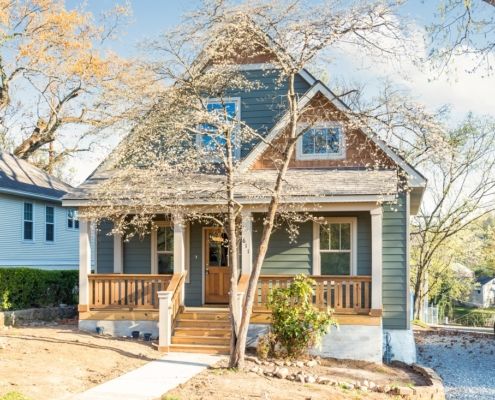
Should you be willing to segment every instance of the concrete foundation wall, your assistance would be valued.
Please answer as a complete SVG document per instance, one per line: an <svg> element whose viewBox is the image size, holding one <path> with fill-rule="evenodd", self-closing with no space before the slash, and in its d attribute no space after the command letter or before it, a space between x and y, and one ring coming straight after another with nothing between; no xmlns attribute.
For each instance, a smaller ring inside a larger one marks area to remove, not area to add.
<svg viewBox="0 0 495 400"><path fill-rule="evenodd" d="M132 331L140 331L141 338L144 333L151 333L153 338L158 337L158 321L139 321L121 320L117 321L99 320L79 320L79 329L87 332L96 333L96 328L100 327L104 329L104 334L119 337L132 337Z"/></svg>
<svg viewBox="0 0 495 400"><path fill-rule="evenodd" d="M408 364L412 364L416 362L416 349L414 337L412 329L406 330L402 330L388 329L384 331L384 343L388 334L390 338L390 343L392 350L393 355L392 360L397 360Z"/></svg>
<svg viewBox="0 0 495 400"><path fill-rule="evenodd" d="M343 325L333 329L322 340L321 347L314 349L311 354L340 359L360 360L378 363L382 363L383 339L382 326L347 325ZM248 333L247 347L256 347L257 338L268 331L268 325L256 325L250 324Z"/></svg>

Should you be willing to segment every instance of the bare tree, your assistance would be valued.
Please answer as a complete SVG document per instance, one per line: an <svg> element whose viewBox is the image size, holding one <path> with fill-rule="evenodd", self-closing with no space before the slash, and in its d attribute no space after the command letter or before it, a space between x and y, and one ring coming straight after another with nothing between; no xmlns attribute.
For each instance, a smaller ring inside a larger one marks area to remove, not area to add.
<svg viewBox="0 0 495 400"><path fill-rule="evenodd" d="M211 1L190 16L180 28L154 43L152 54L163 53L165 59L158 57L154 69L157 77L173 84L160 95L151 111L137 123L135 130L108 161L109 180L100 186L94 205L83 211L93 218L112 218L116 224L114 230L124 231L130 225L146 231L157 213L184 214L190 219L209 220L227 228L231 251L230 256L232 268L230 303L232 315L232 334L230 366L234 367L243 363L248 328L258 280L277 217L298 218L284 201L286 176L298 139L313 123L323 120L339 120L351 131L358 128L360 121L336 107L324 107L322 102L311 103L296 91L295 83L298 73L326 50L342 44L359 46L363 52L380 53L388 58L394 56L401 41L401 29L389 6L382 2L371 3L358 1L350 5L335 1L323 1L317 5L307 6L298 1L262 2L238 5L220 1ZM222 105L232 89L248 91L260 83L245 80L240 63L260 58L267 61L278 75L277 81L287 89L283 99L284 113L282 117L287 123L280 140L271 142L258 132L229 116L227 107L209 111L205 99L209 97L219 98ZM236 199L247 196L252 200L269 199L260 242L250 277L240 320L232 313L236 299L237 271L237 257L235 250L239 235L236 221L243 205ZM235 157L236 146L252 140L265 142L270 151L271 161L275 169L273 177L263 182L253 181L248 172L240 167L239 158ZM204 198L216 200L219 206L213 216L211 206L192 209L187 202ZM383 156L367 166L373 170L383 164ZM207 138L212 147L196 146L202 138ZM125 199L125 204L114 202L117 196ZM165 184L164 175L171 183Z"/></svg>
<svg viewBox="0 0 495 400"><path fill-rule="evenodd" d="M468 68L468 72L480 71L484 74L491 74L493 70L493 61L495 46L495 2L491 0L443 0L440 4L435 20L427 29L430 40L431 50L429 56L433 63L434 67L444 72L458 56L467 56L472 62L472 66Z"/></svg>

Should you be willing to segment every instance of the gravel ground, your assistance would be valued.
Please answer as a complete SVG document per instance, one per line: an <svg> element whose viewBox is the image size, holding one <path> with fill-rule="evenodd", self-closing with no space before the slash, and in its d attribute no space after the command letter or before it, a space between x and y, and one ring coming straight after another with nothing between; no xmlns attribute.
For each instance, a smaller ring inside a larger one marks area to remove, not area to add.
<svg viewBox="0 0 495 400"><path fill-rule="evenodd" d="M448 400L495 400L495 338L491 335L448 332L416 332L416 340L418 351L418 362L423 365L432 367L443 379Z"/></svg>

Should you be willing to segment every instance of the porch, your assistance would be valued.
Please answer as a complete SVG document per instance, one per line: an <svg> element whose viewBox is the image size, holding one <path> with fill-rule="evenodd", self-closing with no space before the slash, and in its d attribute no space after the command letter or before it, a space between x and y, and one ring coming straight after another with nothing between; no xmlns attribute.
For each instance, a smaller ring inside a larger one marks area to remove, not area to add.
<svg viewBox="0 0 495 400"><path fill-rule="evenodd" d="M195 333L191 341L202 342L198 333L203 330L203 336L212 336L215 332L224 334L225 326L212 326L207 319L224 320L228 299L230 268L221 261L222 246L217 244L209 245L209 228L185 223L181 216L172 216L171 223L160 223L168 232L163 231L163 240L156 234L150 237L151 259L145 273L127 273L125 244L117 234L111 237L113 244L113 260L111 273L101 273L101 262L92 269L91 221L80 221L80 321L148 321L159 328L160 349L166 351L177 344L177 334L183 320ZM279 260L286 260L296 245L289 246L287 251L275 249L271 252L281 256L270 261L276 267L264 265L257 287L250 324L266 324L270 322L270 314L266 306L269 294L274 288L286 286L296 274L302 272L312 277L315 282L313 290L313 304L320 309L332 308L340 325L366 325L381 326L382 294L381 288L382 274L382 209L375 204L364 205L333 205L327 216L340 224L355 217L355 225L349 224L349 241L355 242L349 248L349 273L344 275L324 274L328 269L322 264L320 254L316 254L316 237L320 237L314 225L304 228L309 235L298 248L306 250L308 262L301 261L301 255L291 256L290 265L285 261L282 267L278 269ZM239 292L235 307L237 313L241 313L247 285L253 262L253 250L256 246L255 217L252 213L243 213L242 218L242 239L240 247L240 267ZM369 231L369 261L364 263L367 254L359 255L363 260L357 267L358 226L361 222L356 213L363 216L363 224ZM167 273L158 273L167 268L172 269ZM162 245L158 251L152 249Z"/></svg>

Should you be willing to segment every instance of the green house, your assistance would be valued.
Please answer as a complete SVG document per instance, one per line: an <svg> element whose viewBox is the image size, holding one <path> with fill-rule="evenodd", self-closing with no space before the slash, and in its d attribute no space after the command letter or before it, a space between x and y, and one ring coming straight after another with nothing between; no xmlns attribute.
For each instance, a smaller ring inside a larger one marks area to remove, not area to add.
<svg viewBox="0 0 495 400"><path fill-rule="evenodd" d="M316 281L314 296L315 306L333 308L340 326L324 338L321 349L314 350L325 356L381 362L385 337L389 338L395 358L408 362L414 361L414 343L410 325L409 262L409 218L418 211L426 183L425 178L384 142L358 128L348 129L338 120L326 120L324 110L332 109L344 114L348 107L327 87L304 68L297 76L295 87L301 97L301 108L309 107L317 122L301 136L287 174L282 203L290 204L291 210L319 217L319 221L299 222L297 237L293 240L285 229L273 232L258 284L250 330L250 344L254 343L258 334L267 328L271 318L265 306L268 294L274 287L286 284L296 274L310 274ZM143 238L133 237L129 240L108 233L113 229L110 222L99 223L98 229L88 220L80 220L80 328L87 330L103 327L106 333L129 336L134 330L160 337L160 350L220 353L228 351L230 328L227 307L231 272L221 230L215 226L187 220L183 215L163 214L156 221L157 229ZM239 150L239 170L247 180L270 183L276 178L269 143L282 139L287 122L286 86L277 82L279 73L268 61L257 64L242 64L241 68L246 77L261 82L263 87L246 92L234 90L224 102L232 114L265 136L265 141L245 143ZM268 208L269 197L250 200L247 188L240 188L238 202L243 203L240 292L250 274L260 240L264 214ZM94 191L106 174L101 167L78 188L64 197L63 204L70 207L91 207ZM208 199L199 191L188 204L192 207L209 205ZM197 189L177 180L175 188L193 193ZM368 168L378 157L380 168ZM91 268L91 256L96 255L96 266ZM214 109L216 100L211 98L208 103ZM205 176L204 187L209 185L209 177ZM218 205L211 202L212 214ZM115 197L116 204L123 200Z"/></svg>

